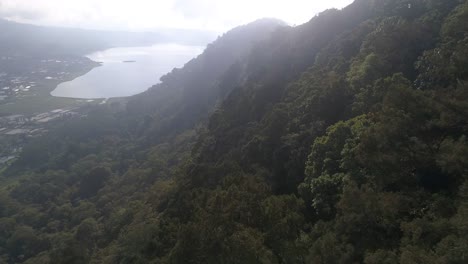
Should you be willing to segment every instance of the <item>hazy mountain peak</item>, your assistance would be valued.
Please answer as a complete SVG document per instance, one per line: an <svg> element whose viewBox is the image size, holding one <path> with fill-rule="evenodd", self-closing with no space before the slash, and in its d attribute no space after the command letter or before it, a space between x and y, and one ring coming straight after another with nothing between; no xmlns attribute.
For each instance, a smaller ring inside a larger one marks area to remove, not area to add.
<svg viewBox="0 0 468 264"><path fill-rule="evenodd" d="M270 17L266 17L264 18L258 19L252 22L247 24L247 25L262 24L268 24L273 25L286 26L287 24L286 22L280 19Z"/></svg>

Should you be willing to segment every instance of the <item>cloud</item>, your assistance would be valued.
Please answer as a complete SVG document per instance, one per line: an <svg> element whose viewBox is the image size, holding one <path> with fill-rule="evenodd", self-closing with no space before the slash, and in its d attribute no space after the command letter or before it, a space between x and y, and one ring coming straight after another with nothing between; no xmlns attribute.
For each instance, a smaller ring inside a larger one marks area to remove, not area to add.
<svg viewBox="0 0 468 264"><path fill-rule="evenodd" d="M175 0L173 6L174 10L181 13L184 17L189 18L197 18L210 16L210 17L217 13L218 5L219 1L201 0Z"/></svg>
<svg viewBox="0 0 468 264"><path fill-rule="evenodd" d="M0 0L0 17L22 22L26 22L45 25L53 25L88 28L110 29L143 30L158 28L191 28L223 31L240 24L244 24L256 19L264 17L276 17L292 24L298 24L306 22L317 13L331 7L342 7L348 4L353 0L329 0L325 1L311 0L239 0L235 1L219 0L33 0Z"/></svg>
<svg viewBox="0 0 468 264"><path fill-rule="evenodd" d="M177 13L182 14L184 18L192 20L192 23L200 23L204 26L211 28L231 28L240 24L244 24L263 17L272 17L281 19L290 24L301 24L306 22L311 19L314 15L329 8L342 8L354 1L352 0L329 0L325 1L311 0L238 0L233 1L211 0L174 0L174 9Z"/></svg>

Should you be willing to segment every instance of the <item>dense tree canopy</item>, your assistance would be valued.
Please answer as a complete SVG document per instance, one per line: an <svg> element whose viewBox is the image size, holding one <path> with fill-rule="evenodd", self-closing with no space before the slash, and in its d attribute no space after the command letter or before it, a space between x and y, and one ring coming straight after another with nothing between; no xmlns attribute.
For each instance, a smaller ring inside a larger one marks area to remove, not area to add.
<svg viewBox="0 0 468 264"><path fill-rule="evenodd" d="M162 78L162 83L142 94L114 104L95 107L88 116L56 127L49 134L26 147L20 159L1 175L0 202L0 263L367 263L467 263L468 244L468 2L456 0L357 0L345 9L325 11L303 25L292 28L274 20L262 20L227 33L209 46L202 55Z"/></svg>

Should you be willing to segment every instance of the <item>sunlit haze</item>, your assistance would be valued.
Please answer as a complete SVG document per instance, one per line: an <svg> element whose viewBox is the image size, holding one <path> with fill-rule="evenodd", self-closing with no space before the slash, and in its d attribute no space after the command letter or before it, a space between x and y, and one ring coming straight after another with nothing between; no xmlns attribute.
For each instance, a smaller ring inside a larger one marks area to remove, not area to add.
<svg viewBox="0 0 468 264"><path fill-rule="evenodd" d="M351 3L353 0L329 0L325 1L311 0L289 0L285 1L265 0L238 0L234 1L214 0L0 0L0 17L10 20L35 24L99 29L145 30L150 30L160 28L184 28L208 30L222 32L240 24L244 24L259 18L270 17L281 19L292 25L305 23L318 13L329 8L341 8Z"/></svg>

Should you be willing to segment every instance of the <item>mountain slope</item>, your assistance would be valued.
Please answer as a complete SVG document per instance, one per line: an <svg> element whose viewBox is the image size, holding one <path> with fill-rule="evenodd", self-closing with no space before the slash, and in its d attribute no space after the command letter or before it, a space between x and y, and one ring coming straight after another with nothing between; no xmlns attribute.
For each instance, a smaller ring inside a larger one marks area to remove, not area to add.
<svg viewBox="0 0 468 264"><path fill-rule="evenodd" d="M250 51L254 45L268 38L271 33L282 27L286 27L284 22L272 19L262 19L247 25L236 28L223 35L207 47L203 54L189 62L181 69L176 69L161 78L162 83L139 95L133 96L127 104L127 110L132 119L136 119L144 113L151 115L153 119L152 124L159 127L145 131L155 135L148 135L149 138L159 137L161 133L168 133L173 134L178 132L182 129L187 129L192 127L211 112L217 102L222 100L235 87L242 84L245 73L244 67ZM226 81L230 84L225 85Z"/></svg>
<svg viewBox="0 0 468 264"><path fill-rule="evenodd" d="M116 103L94 109L87 118L70 122L24 150L23 156L2 176L14 183L5 184L0 196L2 237L0 245L6 263L380 263L464 263L467 240L467 170L468 62L467 24L468 2L453 0L358 0L344 10L327 10L302 26L291 28L274 21L261 21L232 31L208 47L203 55L163 78L162 83L123 104Z"/></svg>

